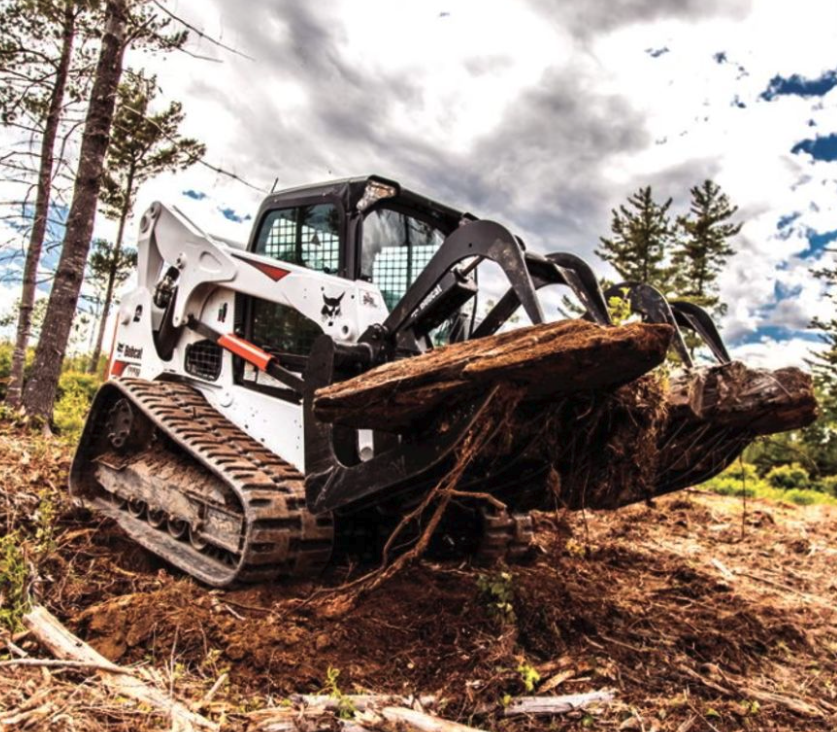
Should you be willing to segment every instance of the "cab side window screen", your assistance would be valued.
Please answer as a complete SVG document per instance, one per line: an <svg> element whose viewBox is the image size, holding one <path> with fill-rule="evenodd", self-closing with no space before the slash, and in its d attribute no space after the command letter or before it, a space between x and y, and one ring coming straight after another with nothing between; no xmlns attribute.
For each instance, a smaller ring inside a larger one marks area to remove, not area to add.
<svg viewBox="0 0 837 732"><path fill-rule="evenodd" d="M261 348L275 355L288 354L307 357L315 339L323 333L320 326L294 309L274 302L253 298L251 302L251 340Z"/></svg>
<svg viewBox="0 0 837 732"><path fill-rule="evenodd" d="M255 253L329 274L338 274L340 265L339 211L334 204L317 204L270 211L264 219L256 242Z"/></svg>

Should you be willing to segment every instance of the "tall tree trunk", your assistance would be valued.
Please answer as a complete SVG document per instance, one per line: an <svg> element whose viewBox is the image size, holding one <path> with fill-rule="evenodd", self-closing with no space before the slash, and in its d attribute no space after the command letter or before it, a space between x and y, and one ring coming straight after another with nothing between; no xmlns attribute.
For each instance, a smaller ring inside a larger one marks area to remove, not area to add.
<svg viewBox="0 0 837 732"><path fill-rule="evenodd" d="M126 0L107 0L104 32L86 119L74 192L59 264L53 283L45 319L35 356L34 370L24 389L23 406L28 414L48 419L52 414L61 367L76 309L92 235L103 169L116 102L117 88L121 78L126 40Z"/></svg>
<svg viewBox="0 0 837 732"><path fill-rule="evenodd" d="M133 165L129 170L126 186L124 203L120 216L117 235L112 256L111 266L108 275L108 279L96 341L91 357L88 372L94 375L98 368L98 362L101 354L106 326L109 315L119 263L126 222L130 212L134 181L134 170Z"/></svg>
<svg viewBox="0 0 837 732"><path fill-rule="evenodd" d="M6 401L10 406L19 407L21 402L26 351L31 333L32 317L36 293L37 273L49 216L50 193L54 162L54 149L67 82L75 37L76 11L74 0L66 0L62 28L62 45L41 142L40 163L33 223L25 260L20 308Z"/></svg>

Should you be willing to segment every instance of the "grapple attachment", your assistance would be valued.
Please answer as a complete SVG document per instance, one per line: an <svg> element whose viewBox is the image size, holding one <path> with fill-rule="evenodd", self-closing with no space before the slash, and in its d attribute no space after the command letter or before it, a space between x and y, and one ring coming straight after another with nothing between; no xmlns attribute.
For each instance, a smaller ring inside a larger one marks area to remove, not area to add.
<svg viewBox="0 0 837 732"><path fill-rule="evenodd" d="M361 346L342 346L324 337L315 345L305 377L306 495L310 510L346 512L426 494L456 467L463 490L497 495L515 511L558 504L576 508L613 508L698 483L723 470L757 435L798 428L812 421L817 411L809 377L794 369L772 372L752 370L732 361L707 311L686 301L669 302L653 286L623 283L602 292L592 271L580 258L566 252L540 256L525 251L520 241L497 224L477 221L452 234L383 326L361 338ZM423 352L405 353L404 345L420 340L403 337L421 318L434 290L444 292L485 258L500 264L511 285L465 341ZM582 320L545 324L537 292L554 284L568 286L587 310ZM627 300L643 322L625 326L613 326L606 303L613 295ZM692 331L709 347L719 365L696 368L682 331ZM487 420L495 420L500 438L487 442L461 466L462 455L472 450L473 436ZM647 373L662 363L670 347L675 349L683 370L668 380ZM502 333L503 327L521 306L534 325ZM357 450L359 429L374 433L372 458ZM458 263L473 257L464 272ZM494 412L501 402L502 418Z"/></svg>

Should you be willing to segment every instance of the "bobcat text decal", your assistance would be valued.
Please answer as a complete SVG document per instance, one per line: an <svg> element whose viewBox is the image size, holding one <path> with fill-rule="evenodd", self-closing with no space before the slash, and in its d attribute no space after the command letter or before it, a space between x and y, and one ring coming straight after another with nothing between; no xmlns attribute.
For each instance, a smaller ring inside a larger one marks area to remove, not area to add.
<svg viewBox="0 0 837 732"><path fill-rule="evenodd" d="M117 355L121 357L133 359L141 359L143 351L141 347L137 347L119 342L116 347Z"/></svg>

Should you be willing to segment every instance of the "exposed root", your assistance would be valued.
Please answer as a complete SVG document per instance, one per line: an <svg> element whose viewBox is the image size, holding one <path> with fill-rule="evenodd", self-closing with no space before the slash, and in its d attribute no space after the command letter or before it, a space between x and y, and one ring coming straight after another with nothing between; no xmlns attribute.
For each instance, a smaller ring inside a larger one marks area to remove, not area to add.
<svg viewBox="0 0 837 732"><path fill-rule="evenodd" d="M466 471L477 457L484 454L486 447L511 428L510 422L523 392L513 386L499 385L493 388L486 402L478 414L474 425L465 437L457 453L455 464L450 471L422 500L415 508L404 515L388 538L383 549L381 567L337 589L341 607L350 607L363 595L372 591L394 576L404 568L424 555L453 498L465 498L485 501L499 508L506 508L505 504L493 496L480 492L460 491L457 487ZM391 552L397 541L407 528L422 519L429 510L430 515L418 539L410 549L390 561Z"/></svg>

